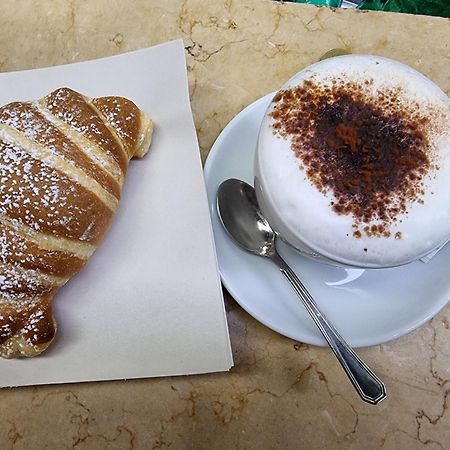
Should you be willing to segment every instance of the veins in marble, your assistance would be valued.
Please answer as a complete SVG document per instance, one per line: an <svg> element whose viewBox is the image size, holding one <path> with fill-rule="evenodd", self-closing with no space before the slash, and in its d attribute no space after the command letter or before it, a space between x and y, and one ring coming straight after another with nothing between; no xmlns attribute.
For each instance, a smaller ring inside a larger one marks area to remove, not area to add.
<svg viewBox="0 0 450 450"><path fill-rule="evenodd" d="M242 39L233 41L229 41L222 45L218 48L212 51L208 51L204 50L202 44L194 42L191 38L192 44L185 47L185 50L198 62L202 62L202 63L206 62L213 56L223 51L223 49L232 45L242 43L247 41L249 39Z"/></svg>
<svg viewBox="0 0 450 450"><path fill-rule="evenodd" d="M448 405L447 403L450 391L448 388L445 392L442 407L442 411L438 415L433 418L429 417L424 411L425 410L420 410L415 417L416 422L417 426L416 436L415 438L420 442L425 445L432 443L437 445L443 450L445 450L441 443L431 439L425 439L421 437L421 430L424 418L429 422L429 424L433 426L437 424L444 416L447 410Z"/></svg>
<svg viewBox="0 0 450 450"><path fill-rule="evenodd" d="M19 440L23 438L22 434L19 432L15 423L9 420L7 420L7 422L10 426L10 428L8 432L8 439L10 446L10 450L13 450L16 444Z"/></svg>
<svg viewBox="0 0 450 450"><path fill-rule="evenodd" d="M194 36L194 29L198 27L203 30L211 28L225 30L237 30L238 26L231 16L231 9L234 1L230 0L225 2L224 7L227 12L229 17L224 17L220 19L216 16L212 15L208 16L207 22L197 19L192 19L188 6L189 0L185 0L180 8L180 12L178 16L178 26L182 32L186 35L191 44L185 46L185 50L198 62L206 62L213 56L221 52L227 47L248 41L248 38L240 39L226 39L224 43L214 50L206 50L203 45L195 40Z"/></svg>
<svg viewBox="0 0 450 450"><path fill-rule="evenodd" d="M75 449L88 441L99 439L107 445L114 443L118 443L119 438L124 435L130 449L134 449L136 442L136 434L129 426L123 423L116 425L114 429L108 431L113 431L112 437L107 435L110 433L92 432L92 426L96 419L92 417L91 409L83 402L82 402L77 394L71 390L52 392L48 392L44 395L40 395L40 390L36 390L36 394L31 398L31 403L34 408L42 407L51 398L63 398L66 402L70 402L81 410L77 412L71 412L69 422L77 427L76 432L72 437L71 450ZM13 444L23 436L18 433L14 423L9 435L9 439ZM121 448L124 448L120 442Z"/></svg>
<svg viewBox="0 0 450 450"><path fill-rule="evenodd" d="M61 28L59 23L56 29L59 34L60 34L62 39L68 40L68 33L75 30L76 14L77 6L76 4L77 0L67 0L68 10L67 20L64 21L64 25L67 25L63 28ZM50 23L50 19L46 19L49 21Z"/></svg>
<svg viewBox="0 0 450 450"><path fill-rule="evenodd" d="M450 380L439 376L438 372L434 366L436 361L438 357L438 353L436 349L437 339L437 332L435 324L436 324L436 319L431 319L430 326L432 330L432 340L430 344L430 348L432 352L430 359L430 373L433 379L437 381L437 386L443 386L450 381ZM444 317L445 321L446 319L448 325L448 320ZM445 322L443 322L444 326L445 328Z"/></svg>
<svg viewBox="0 0 450 450"><path fill-rule="evenodd" d="M181 31L182 31L189 36L192 36L194 27L199 26L206 29L211 27L216 28L220 28L225 30L229 29L234 30L238 28L237 24L231 17L231 11L233 4L232 0L225 1L223 6L228 16L227 20L224 16L221 21L217 16L210 15L207 22L196 19L192 19L188 5L189 0L185 0L180 7L180 11L178 17L178 25ZM185 27L186 24L188 28Z"/></svg>
<svg viewBox="0 0 450 450"><path fill-rule="evenodd" d="M116 47L120 48L122 45L124 38L123 34L121 33L116 33L110 41L114 43L116 46Z"/></svg>
<svg viewBox="0 0 450 450"><path fill-rule="evenodd" d="M113 443L117 443L118 439L124 432L128 437L129 449L134 449L135 445L136 437L134 432L124 425L118 425L116 428L116 434L110 438L105 435L100 433L92 434L88 432L78 436L76 440L72 445L71 450L75 449L79 446L86 443L90 440L95 439L100 439L108 447ZM95 443L91 448L99 447ZM120 448L124 448L120 443Z"/></svg>
<svg viewBox="0 0 450 450"><path fill-rule="evenodd" d="M319 10L315 16L310 20L308 22L304 23L303 24L307 31L312 32L320 31L324 31L325 29L324 25L322 23L319 16L321 10Z"/></svg>

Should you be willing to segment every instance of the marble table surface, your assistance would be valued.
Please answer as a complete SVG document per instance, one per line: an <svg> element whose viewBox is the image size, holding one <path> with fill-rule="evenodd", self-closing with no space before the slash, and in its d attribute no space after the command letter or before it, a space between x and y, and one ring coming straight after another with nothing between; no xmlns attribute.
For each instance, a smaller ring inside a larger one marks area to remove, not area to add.
<svg viewBox="0 0 450 450"><path fill-rule="evenodd" d="M381 449L450 449L450 306L420 329L394 342L360 350L361 355L388 385L389 398L375 407L360 402L329 349L312 347L281 336L262 326L245 312L225 293L226 306L235 363L231 372L196 376L5 389L0 391L0 449L168 449ZM187 58L192 105L203 161L217 136L231 118L252 101L280 86L285 80L332 48L339 47L358 53L371 53L391 57L411 65L430 77L449 94L450 90L450 22L445 19L409 15L337 10L262 0L146 0L122 1L95 0L3 0L0 18L0 71L6 71L47 66L111 55L149 46L179 37L184 39Z"/></svg>

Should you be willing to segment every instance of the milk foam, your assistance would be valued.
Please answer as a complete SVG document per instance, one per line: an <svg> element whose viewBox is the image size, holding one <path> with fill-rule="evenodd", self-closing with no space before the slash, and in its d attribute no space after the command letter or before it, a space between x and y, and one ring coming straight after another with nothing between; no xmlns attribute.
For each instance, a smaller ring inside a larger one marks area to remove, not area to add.
<svg viewBox="0 0 450 450"><path fill-rule="evenodd" d="M287 89L312 78L320 85L331 86L331 80L336 77L362 84L368 79L373 80L368 88L374 96L385 88L401 88L401 97L410 102L416 102L419 107L432 107L440 112L430 127L428 138L432 148L433 161L440 168L430 170L423 180L424 186L421 202L409 201L405 212L399 214L394 222L389 223L389 236L370 236L363 232L360 238L354 236L355 218L351 215L337 214L330 206L335 199L332 192L323 193L311 182L304 170L300 170L301 161L295 155L291 147L291 139L274 135L272 114L274 103L269 106L261 126L255 165L255 186L261 209L271 224L285 240L301 250L310 249L332 260L346 264L365 267L387 267L403 264L420 258L436 248L450 237L450 101L446 94L427 78L409 67L388 59L372 56L350 55L325 60L311 66L294 76L282 89Z"/></svg>

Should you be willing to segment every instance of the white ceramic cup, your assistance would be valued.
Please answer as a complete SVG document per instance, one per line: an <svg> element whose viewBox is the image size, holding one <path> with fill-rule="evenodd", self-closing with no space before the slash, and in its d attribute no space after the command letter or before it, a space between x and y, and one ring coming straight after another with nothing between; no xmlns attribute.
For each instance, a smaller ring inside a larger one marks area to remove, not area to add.
<svg viewBox="0 0 450 450"><path fill-rule="evenodd" d="M380 113L392 118L396 110L401 114L411 111L411 121L424 116L427 123L420 125L428 165L417 182L407 181L405 189L416 189L417 195L407 196L401 211L392 218L392 206L400 201L395 195L385 208L391 208L391 218L383 222L375 213L370 220L361 216L361 206L358 218L352 212L338 213L333 209L339 198L331 187L320 190L308 174L308 166L302 158L308 153L307 145L301 142L294 145L295 133L281 135L273 126L282 119L275 119L273 113L280 107L280 95L276 95L267 110L261 125L255 159L255 190L261 210L281 238L305 255L335 264L366 268L394 267L417 260L432 252L450 238L450 99L437 85L414 69L393 60L371 55L347 55L324 60L306 68L294 76L280 89L279 94L300 88L303 93L311 89L347 89L350 95L361 95L370 103L378 104L380 98L384 98ZM283 107L292 109L287 116L298 121L298 125L303 128L302 113L309 118L311 107L303 100L301 105L284 103ZM372 225L380 223L383 231L375 235L370 232ZM384 211L379 205L372 204L368 207ZM302 155L294 153L300 144ZM409 121L407 113L400 125ZM290 112L299 110L296 117ZM282 130L286 124L278 123Z"/></svg>

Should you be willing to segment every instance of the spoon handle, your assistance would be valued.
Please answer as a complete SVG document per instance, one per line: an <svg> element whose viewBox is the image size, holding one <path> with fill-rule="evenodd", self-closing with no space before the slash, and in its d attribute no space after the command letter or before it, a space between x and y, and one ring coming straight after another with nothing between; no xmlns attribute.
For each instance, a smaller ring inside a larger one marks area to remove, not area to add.
<svg viewBox="0 0 450 450"><path fill-rule="evenodd" d="M306 288L293 271L277 252L272 256L272 260L278 265L280 270L291 284L336 356L354 386L362 399L367 402L374 405L378 403L386 397L386 392L385 385L359 357L330 323L326 317L319 309L315 301Z"/></svg>

